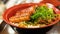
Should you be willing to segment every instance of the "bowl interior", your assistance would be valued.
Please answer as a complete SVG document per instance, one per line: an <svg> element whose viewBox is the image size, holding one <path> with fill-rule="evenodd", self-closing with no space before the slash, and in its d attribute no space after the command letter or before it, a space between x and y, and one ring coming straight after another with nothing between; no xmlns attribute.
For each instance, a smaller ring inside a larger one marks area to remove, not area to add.
<svg viewBox="0 0 60 34"><path fill-rule="evenodd" d="M16 5L16 6L14 6L6 10L3 15L3 18L4 20L7 24L18 27L18 26L9 22L9 19L11 16L15 15L16 12L20 10L21 10L29 7L29 6L32 6L32 5L37 5L37 4L31 3L30 4L28 3L28 4L20 4L20 5ZM59 20L57 20L46 26L40 28L43 28L48 26L50 26L57 23ZM58 10L56 10L56 8L55 7L52 8L54 9L55 13L57 13L58 15L59 11ZM57 11L58 11L58 12Z"/></svg>

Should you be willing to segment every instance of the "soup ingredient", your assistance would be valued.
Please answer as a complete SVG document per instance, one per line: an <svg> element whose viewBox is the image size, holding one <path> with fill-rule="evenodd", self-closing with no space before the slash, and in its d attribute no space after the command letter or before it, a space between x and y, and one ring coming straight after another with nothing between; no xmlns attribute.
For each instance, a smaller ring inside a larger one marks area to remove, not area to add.
<svg viewBox="0 0 60 34"><path fill-rule="evenodd" d="M52 8L48 8L47 6L40 6L36 8L36 12L31 16L31 18L33 22L34 24L34 22L38 23L39 22L43 23L48 24L52 22L52 18L54 21L54 19L56 15L54 13Z"/></svg>
<svg viewBox="0 0 60 34"><path fill-rule="evenodd" d="M15 24L16 23L18 23L18 26L21 27L32 28L43 27L47 25L52 23L53 22L57 19L57 14L55 14L53 9L46 6L46 5L43 5L39 6L31 6L27 8L22 10L18 10L15 15L15 16L10 17L9 20L11 22Z"/></svg>
<svg viewBox="0 0 60 34"><path fill-rule="evenodd" d="M31 6L31 7L18 11L17 12L15 15L16 16L13 16L10 18L9 19L10 22L15 22L20 23L18 22L30 20L30 16L34 13L35 9L34 11L34 6Z"/></svg>
<svg viewBox="0 0 60 34"><path fill-rule="evenodd" d="M40 6L42 7L37 7L36 9L36 13L31 16L32 19L36 19L36 18L40 17L45 19L47 17L48 19L48 16L52 16L51 19L54 15L53 10L52 8L49 8L45 6Z"/></svg>
<svg viewBox="0 0 60 34"><path fill-rule="evenodd" d="M35 10L34 15L33 13L30 17L30 20L26 21L22 23L20 21L21 25L20 23L19 26L22 27L21 24L24 24L23 27L25 26L29 28L32 28L43 27L47 25L56 20L57 14L54 13L52 8L48 8L48 7L44 5L45 6L39 6L35 8Z"/></svg>

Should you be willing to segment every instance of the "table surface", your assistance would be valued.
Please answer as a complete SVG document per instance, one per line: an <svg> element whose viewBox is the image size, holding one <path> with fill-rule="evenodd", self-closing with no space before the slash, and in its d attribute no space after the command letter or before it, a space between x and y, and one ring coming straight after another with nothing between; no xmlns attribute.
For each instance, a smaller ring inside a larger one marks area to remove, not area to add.
<svg viewBox="0 0 60 34"><path fill-rule="evenodd" d="M56 24L51 30L46 33L47 34L60 34L60 22ZM0 33L1 34L19 34L13 30L9 25L6 25L5 29L1 32Z"/></svg>

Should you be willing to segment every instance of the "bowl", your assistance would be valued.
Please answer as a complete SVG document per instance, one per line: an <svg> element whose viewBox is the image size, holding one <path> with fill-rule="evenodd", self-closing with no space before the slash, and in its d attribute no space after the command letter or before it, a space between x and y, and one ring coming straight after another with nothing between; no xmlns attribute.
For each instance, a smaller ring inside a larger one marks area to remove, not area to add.
<svg viewBox="0 0 60 34"><path fill-rule="evenodd" d="M38 28L23 28L19 27L16 25L9 22L9 18L15 14L18 10L21 10L26 8L30 6L37 5L47 4L49 7L51 5L48 5L50 3L25 3L27 4L22 4L16 5L6 10L3 15L3 20L8 24L16 31L19 33L25 34L26 33L30 34L33 33L37 34L40 33L44 33L45 34L45 32L49 31L55 24L59 22L59 19L56 20L50 24L46 26ZM53 6L50 8L54 8L53 9L56 14L60 14L59 10Z"/></svg>
<svg viewBox="0 0 60 34"><path fill-rule="evenodd" d="M50 3L54 5L54 6L58 6L59 5L60 7L60 0L49 0L51 1L47 0L43 0L43 2L48 3Z"/></svg>

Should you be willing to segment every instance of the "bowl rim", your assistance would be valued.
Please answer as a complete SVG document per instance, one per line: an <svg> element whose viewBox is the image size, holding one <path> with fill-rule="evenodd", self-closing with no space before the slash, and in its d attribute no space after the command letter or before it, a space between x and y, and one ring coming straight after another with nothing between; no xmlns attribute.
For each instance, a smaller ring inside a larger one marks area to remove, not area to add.
<svg viewBox="0 0 60 34"><path fill-rule="evenodd" d="M43 3L25 3L27 4L22 4L16 5L6 10L3 14L3 20L8 24L15 27L19 28L23 28L25 27L19 27L16 25L9 22L6 17L8 16L6 15L10 12L7 11L11 10L15 10L14 9L18 7L16 6L20 7L18 6L27 5L34 5L45 4ZM51 24L47 25L43 27L39 27L39 28L43 28L51 26L57 23L58 21L59 23L59 19L57 20ZM35 28L25 28L27 29L37 29ZM55 7L54 6L54 8L55 8ZM56 7L56 9L57 9L57 8Z"/></svg>
<svg viewBox="0 0 60 34"><path fill-rule="evenodd" d="M43 0L42 2L49 3L51 3L55 6L60 6L60 1L58 0L49 0L51 1L47 0Z"/></svg>

